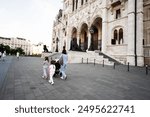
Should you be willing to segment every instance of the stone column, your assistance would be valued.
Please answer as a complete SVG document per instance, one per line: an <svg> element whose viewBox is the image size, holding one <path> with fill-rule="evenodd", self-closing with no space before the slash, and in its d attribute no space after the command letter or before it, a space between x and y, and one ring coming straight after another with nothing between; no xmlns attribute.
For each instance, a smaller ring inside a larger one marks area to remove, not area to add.
<svg viewBox="0 0 150 117"><path fill-rule="evenodd" d="M128 40L127 55L127 62L131 63L129 64L131 65L135 65L135 55L134 51L135 47L134 49L135 37L135 32L134 34L135 28L135 0L128 0Z"/></svg>
<svg viewBox="0 0 150 117"><path fill-rule="evenodd" d="M102 52L105 53L106 53L107 40L108 38L107 37L108 33L107 24L107 19L108 11L107 13L107 8L105 5L105 8L103 10L102 25ZM107 6L107 3L106 4Z"/></svg>
<svg viewBox="0 0 150 117"><path fill-rule="evenodd" d="M77 32L77 43L79 47L79 44L80 32Z"/></svg>
<svg viewBox="0 0 150 117"><path fill-rule="evenodd" d="M90 48L91 42L91 35L89 31L88 33L88 50Z"/></svg>
<svg viewBox="0 0 150 117"><path fill-rule="evenodd" d="M60 30L59 40L58 45L59 43L58 50L60 52L62 52L64 39L63 38L63 32L64 31ZM62 29L62 28L63 27L59 28Z"/></svg>
<svg viewBox="0 0 150 117"><path fill-rule="evenodd" d="M71 39L71 35L72 34L68 33L66 39L67 37L66 42L67 40L66 45L66 50L70 50ZM69 32L69 28L68 31L66 32Z"/></svg>
<svg viewBox="0 0 150 117"><path fill-rule="evenodd" d="M137 5L137 34L136 32L137 36L137 65L139 66L143 66L144 65L144 61L143 48L143 0L138 0Z"/></svg>

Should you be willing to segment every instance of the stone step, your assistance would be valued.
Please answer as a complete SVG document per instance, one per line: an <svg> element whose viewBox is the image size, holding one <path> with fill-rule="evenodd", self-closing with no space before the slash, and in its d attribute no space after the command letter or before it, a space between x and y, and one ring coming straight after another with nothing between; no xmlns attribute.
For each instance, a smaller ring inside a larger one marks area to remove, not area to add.
<svg viewBox="0 0 150 117"><path fill-rule="evenodd" d="M94 59L95 61L95 63L98 64L103 64L103 60L104 62L104 64L107 65L113 65L114 63L110 61L109 60L108 58L104 58L103 55L99 55L99 53L95 53L94 51L81 52L73 51L69 51L68 53L69 63L83 63L81 62L86 63L87 63L88 60L88 63L94 63Z"/></svg>

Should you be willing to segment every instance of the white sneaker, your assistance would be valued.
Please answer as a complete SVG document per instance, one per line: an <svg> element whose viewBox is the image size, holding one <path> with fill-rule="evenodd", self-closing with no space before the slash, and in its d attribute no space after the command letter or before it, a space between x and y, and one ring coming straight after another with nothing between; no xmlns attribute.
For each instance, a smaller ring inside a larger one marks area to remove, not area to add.
<svg viewBox="0 0 150 117"><path fill-rule="evenodd" d="M49 81L50 84L53 82Z"/></svg>
<svg viewBox="0 0 150 117"><path fill-rule="evenodd" d="M63 79L63 77L59 77L62 79Z"/></svg>

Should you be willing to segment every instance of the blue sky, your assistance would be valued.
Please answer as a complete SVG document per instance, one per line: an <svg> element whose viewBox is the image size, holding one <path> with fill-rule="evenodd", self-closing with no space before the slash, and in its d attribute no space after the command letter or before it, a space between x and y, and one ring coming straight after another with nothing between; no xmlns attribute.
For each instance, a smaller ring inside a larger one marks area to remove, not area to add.
<svg viewBox="0 0 150 117"><path fill-rule="evenodd" d="M30 40L34 43L43 42L48 44L50 46L52 29L53 22L59 10L59 9L63 7L62 2L62 0L0 0L0 36L7 37L18 37L25 38Z"/></svg>

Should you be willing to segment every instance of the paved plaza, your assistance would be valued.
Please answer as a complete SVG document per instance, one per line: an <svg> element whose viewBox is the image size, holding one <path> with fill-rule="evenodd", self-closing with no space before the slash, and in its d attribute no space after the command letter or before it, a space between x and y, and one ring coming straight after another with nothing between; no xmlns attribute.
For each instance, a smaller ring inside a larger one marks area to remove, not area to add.
<svg viewBox="0 0 150 117"><path fill-rule="evenodd" d="M119 65L114 70L112 66L106 66L89 64L68 64L67 70L68 80L62 80L58 77L53 79L55 83L53 86L48 83L48 81L41 78L42 74L42 65L43 59L36 57L21 57L18 62L17 57L7 56L6 61L0 61L0 99L3 100L150 100L150 70L148 75L145 74L145 68L131 67L129 73L127 70L127 66Z"/></svg>

